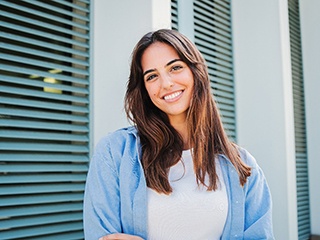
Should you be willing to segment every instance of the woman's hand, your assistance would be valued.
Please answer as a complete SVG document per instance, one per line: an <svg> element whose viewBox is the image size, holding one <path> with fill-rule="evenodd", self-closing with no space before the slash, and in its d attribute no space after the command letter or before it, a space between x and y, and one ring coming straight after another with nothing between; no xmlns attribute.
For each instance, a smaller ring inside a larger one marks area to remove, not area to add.
<svg viewBox="0 0 320 240"><path fill-rule="evenodd" d="M117 233L116 234L112 234L99 238L99 240L144 240L141 237L132 235Z"/></svg>

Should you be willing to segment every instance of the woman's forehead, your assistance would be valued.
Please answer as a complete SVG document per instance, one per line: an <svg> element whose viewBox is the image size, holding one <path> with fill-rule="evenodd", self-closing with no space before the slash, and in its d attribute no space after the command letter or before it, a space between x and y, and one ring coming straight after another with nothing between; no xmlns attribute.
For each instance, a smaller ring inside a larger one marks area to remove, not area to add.
<svg viewBox="0 0 320 240"><path fill-rule="evenodd" d="M170 45L165 43L160 42L156 42L152 44L143 52L141 59L141 65L143 70L155 68L164 67L170 62L175 59L180 59L178 52Z"/></svg>

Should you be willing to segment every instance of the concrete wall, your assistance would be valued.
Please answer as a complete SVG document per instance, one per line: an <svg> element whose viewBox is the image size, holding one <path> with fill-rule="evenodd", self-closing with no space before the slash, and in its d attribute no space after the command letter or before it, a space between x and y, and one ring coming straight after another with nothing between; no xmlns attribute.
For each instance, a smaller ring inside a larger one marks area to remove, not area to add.
<svg viewBox="0 0 320 240"><path fill-rule="evenodd" d="M273 209L274 230L276 239L288 239L293 240L297 239L297 208L295 162L294 123L290 52L288 10L286 1L271 0L267 1L247 0L241 1L233 0L232 6L234 57L234 65L237 118L237 137L239 144L246 148L253 154L264 171L271 189L274 204Z"/></svg>
<svg viewBox="0 0 320 240"><path fill-rule="evenodd" d="M320 100L320 26L319 28L320 20L320 0L300 0L300 17L303 60L303 69L305 93L306 119L308 156L309 178L310 204L311 226L311 233L315 235L320 235L320 189L319 191L320 176L319 172L320 166L320 106L319 108Z"/></svg>

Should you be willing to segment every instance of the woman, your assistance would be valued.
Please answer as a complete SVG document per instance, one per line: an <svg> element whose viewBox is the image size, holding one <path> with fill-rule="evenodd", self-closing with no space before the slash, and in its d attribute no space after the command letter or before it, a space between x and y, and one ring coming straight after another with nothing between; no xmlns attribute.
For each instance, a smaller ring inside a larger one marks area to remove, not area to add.
<svg viewBox="0 0 320 240"><path fill-rule="evenodd" d="M110 134L101 140L92 159L87 180L84 205L84 227L86 239L192 239L273 239L271 213L271 197L264 175L254 159L248 152L231 142L224 131L217 107L210 92L210 83L205 61L193 43L180 33L172 30L162 29L145 35L137 44L133 52L130 74L125 100L125 108L129 119L134 123L134 127L125 128Z"/></svg>

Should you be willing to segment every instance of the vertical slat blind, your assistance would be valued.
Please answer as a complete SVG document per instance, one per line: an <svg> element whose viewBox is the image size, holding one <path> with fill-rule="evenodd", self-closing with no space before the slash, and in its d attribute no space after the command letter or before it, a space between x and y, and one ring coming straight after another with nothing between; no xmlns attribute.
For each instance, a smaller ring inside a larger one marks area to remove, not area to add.
<svg viewBox="0 0 320 240"><path fill-rule="evenodd" d="M297 193L298 221L298 235L300 240L309 239L310 235L310 217L309 198L308 175L308 162L307 153L306 134L305 113L304 90L303 78L301 44L299 9L299 0L289 0L288 4L289 10L290 41L291 50L292 74L294 110L295 137L296 159Z"/></svg>
<svg viewBox="0 0 320 240"><path fill-rule="evenodd" d="M194 18L195 43L203 55L208 65L209 74L211 83L211 87L220 111L223 123L229 137L235 141L236 141L236 131L235 108L234 86L233 71L231 21L230 1L226 0L221 0L217 1L193 1L193 8L194 16L189 16ZM176 1L172 1L172 28L178 27L176 24L176 18L178 10L176 6Z"/></svg>
<svg viewBox="0 0 320 240"><path fill-rule="evenodd" d="M82 206L84 187L89 158L89 38L90 0L1 0L0 5L0 164L0 239L82 239Z"/></svg>

